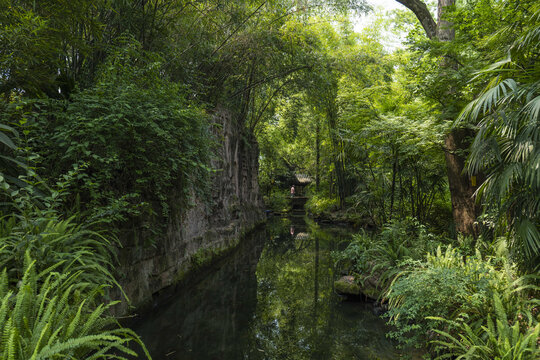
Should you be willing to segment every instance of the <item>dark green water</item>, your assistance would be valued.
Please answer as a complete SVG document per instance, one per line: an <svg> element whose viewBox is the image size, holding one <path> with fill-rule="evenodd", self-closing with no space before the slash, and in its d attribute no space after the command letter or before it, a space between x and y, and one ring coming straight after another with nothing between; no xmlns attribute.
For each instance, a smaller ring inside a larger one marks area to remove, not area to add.
<svg viewBox="0 0 540 360"><path fill-rule="evenodd" d="M350 233L340 228L320 228L300 220L277 219L245 240L236 251L200 281L177 291L173 297L142 318L132 327L142 338L154 359L203 360L272 359L325 359L394 359L396 355L392 344L386 339L384 321L372 314L372 305L355 302L344 302L334 293L333 282L336 276L330 252L343 247L350 238Z"/></svg>

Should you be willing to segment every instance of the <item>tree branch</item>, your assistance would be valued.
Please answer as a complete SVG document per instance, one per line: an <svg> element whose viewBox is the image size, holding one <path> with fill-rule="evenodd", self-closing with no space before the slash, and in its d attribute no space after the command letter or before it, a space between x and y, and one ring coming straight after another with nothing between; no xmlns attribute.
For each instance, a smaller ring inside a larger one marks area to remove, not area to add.
<svg viewBox="0 0 540 360"><path fill-rule="evenodd" d="M425 31L427 36L431 39L437 39L437 25L431 14L428 9L425 3L420 0L395 0L400 3L412 11L416 16L420 22Z"/></svg>
<svg viewBox="0 0 540 360"><path fill-rule="evenodd" d="M290 83L290 79L289 79L279 86L271 95L265 103L258 112L257 115L252 122L251 126L250 127L250 132L253 133L256 126L262 117L264 113L275 96L281 91L283 87Z"/></svg>
<svg viewBox="0 0 540 360"><path fill-rule="evenodd" d="M250 14L247 16L229 36L214 50L210 56L211 59L232 37L243 27L243 26L249 19L259 12L259 11L267 2L267 0L265 0Z"/></svg>
<svg viewBox="0 0 540 360"><path fill-rule="evenodd" d="M312 68L308 65L304 65L304 66L297 67L292 69L290 69L282 73L278 74L271 75L253 82L250 86L247 87L237 91L230 96L230 98L234 98L240 94L262 84L276 79L285 77L297 71Z"/></svg>

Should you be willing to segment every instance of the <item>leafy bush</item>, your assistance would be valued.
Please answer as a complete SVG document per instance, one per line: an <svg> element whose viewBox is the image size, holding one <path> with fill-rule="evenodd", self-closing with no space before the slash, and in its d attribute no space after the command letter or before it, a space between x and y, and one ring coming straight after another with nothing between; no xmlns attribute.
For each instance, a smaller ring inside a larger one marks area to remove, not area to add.
<svg viewBox="0 0 540 360"><path fill-rule="evenodd" d="M270 196L264 198L265 205L271 209L275 211L283 212L289 210L291 205L290 202L290 198L288 194L284 190L280 189L272 189Z"/></svg>
<svg viewBox="0 0 540 360"><path fill-rule="evenodd" d="M326 195L322 194L313 194L308 200L304 208L310 213L314 215L319 215L330 212L335 211L339 208L339 200L336 198L331 198Z"/></svg>
<svg viewBox="0 0 540 360"><path fill-rule="evenodd" d="M427 231L425 227L412 217L401 220L393 220L383 226L383 228L379 234L371 236L365 233L353 235L353 240L348 246L337 258L339 265L361 282L364 277L375 276L381 289L386 289L395 276L410 265L411 261L421 260L426 252L434 248L438 239Z"/></svg>
<svg viewBox="0 0 540 360"><path fill-rule="evenodd" d="M427 252L434 250L436 245L442 242L442 239L437 237L429 232L424 225L414 218L407 218L400 220L396 219L392 220L383 226L380 235L380 240L379 244L384 244L381 252L390 262L391 266L397 265L400 261L408 257L414 259L418 260L424 257Z"/></svg>
<svg viewBox="0 0 540 360"><path fill-rule="evenodd" d="M53 179L58 178L72 170L74 165L80 170L71 187L73 196L79 196L78 204L83 204L82 210L88 210L96 217L106 219L116 215L122 220L130 216L147 215L139 219L149 225L151 216L168 218L172 200L185 206L193 191L203 194L207 183L211 141L208 121L203 109L187 99L185 88L163 77L161 59L155 55L143 52L139 44L131 39L126 39L124 44L113 52L102 68L93 87L72 94L69 101L51 101L42 105L49 111L42 110L35 115L35 126L31 128L32 146L41 156L41 165L46 171L46 176ZM144 210L140 208L140 204L147 204Z"/></svg>
<svg viewBox="0 0 540 360"><path fill-rule="evenodd" d="M129 329L121 328L112 317L105 315L107 311L114 303L97 305L105 287L84 281L84 271L60 273L49 270L37 274L35 263L27 254L24 274L16 292L9 290L7 273L5 269L0 278L0 355L2 359L22 360L31 359L35 360L58 359L111 359L111 350L116 353L115 358L126 359L121 354L136 356L135 352L127 347L128 342L137 342L143 347L148 358L150 357L137 335Z"/></svg>
<svg viewBox="0 0 540 360"><path fill-rule="evenodd" d="M396 329L389 335L405 345L424 346L434 335L434 330L443 331L454 334L458 330L451 323L441 324L425 319L431 317L443 318L452 321L463 319L473 328L478 328L487 316L494 311L493 294L501 293L502 305L509 316L514 317L526 311L531 305L526 295L528 290L532 288L527 277L518 277L515 268L505 261L503 267L495 266L490 259L483 260L479 252L474 256L463 256L455 249L449 247L444 253L439 247L437 253L428 255L426 263L419 263L414 267L398 276L393 282L386 296L389 303L389 311L387 315Z"/></svg>

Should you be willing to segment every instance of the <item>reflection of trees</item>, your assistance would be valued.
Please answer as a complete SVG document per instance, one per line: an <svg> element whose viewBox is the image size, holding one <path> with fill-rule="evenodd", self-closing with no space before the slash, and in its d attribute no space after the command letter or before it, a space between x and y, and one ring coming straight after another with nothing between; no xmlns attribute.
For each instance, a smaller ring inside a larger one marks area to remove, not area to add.
<svg viewBox="0 0 540 360"><path fill-rule="evenodd" d="M173 300L163 305L154 313L150 314L134 329L141 335L154 359L181 359L185 360L220 359L240 359L245 349L249 347L247 339L248 331L256 309L256 290L257 286L255 271L265 238L266 232L262 231L253 234L242 242L238 249L225 261L220 264L217 270L209 274L192 286L175 294Z"/></svg>
<svg viewBox="0 0 540 360"><path fill-rule="evenodd" d="M330 251L336 249L341 239L333 233L316 228L309 228L310 237L290 237L289 228L285 227L274 235L272 244L264 249L257 267L257 309L252 329L254 341L261 354L260 359L357 359L371 358L366 348L378 342L372 340L373 336L381 338L381 347L387 346L381 327L381 321L365 311L376 323L371 322L368 327L348 321L337 312L338 301L333 291L334 269ZM377 355L381 360L384 356Z"/></svg>
<svg viewBox="0 0 540 360"><path fill-rule="evenodd" d="M327 326L328 306L318 306L318 298L330 296L327 285L320 288L324 289L320 294L319 281L330 281L334 278L330 266L325 266L320 270L319 240L304 236L297 236L265 248L257 267L257 278L259 283L255 330L259 345L265 351L265 358L280 359L308 359L319 344L316 334L321 326ZM327 255L323 260L330 264L330 259Z"/></svg>
<svg viewBox="0 0 540 360"><path fill-rule="evenodd" d="M221 359L225 360L248 359L252 360L349 359L369 359L367 348L383 348L388 346L381 327L382 321L355 304L346 312L333 293L334 268L330 252L336 249L342 238L340 234L319 229L309 224L295 224L296 230L309 233L309 237L290 237L290 223L284 222L266 232L256 233L251 241L244 242L236 252L214 272L205 276L197 285L175 295L175 300L148 318L143 326L135 328L151 348L151 352L157 360L166 358L188 360ZM263 250L257 236L263 237L266 242ZM378 354L374 358L381 359L385 357Z"/></svg>

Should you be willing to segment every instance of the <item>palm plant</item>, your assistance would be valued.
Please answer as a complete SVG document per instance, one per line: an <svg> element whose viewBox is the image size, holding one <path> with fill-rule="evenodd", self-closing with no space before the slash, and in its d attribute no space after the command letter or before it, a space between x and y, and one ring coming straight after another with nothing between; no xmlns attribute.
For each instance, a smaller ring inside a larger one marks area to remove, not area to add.
<svg viewBox="0 0 540 360"><path fill-rule="evenodd" d="M12 150L16 149L16 147L13 141L10 136L9 136L4 132L10 133L14 133L14 129L12 127L2 124L0 124L0 144ZM4 157L4 155L1 156Z"/></svg>
<svg viewBox="0 0 540 360"><path fill-rule="evenodd" d="M7 190L10 186L10 183L20 183L16 177L16 175L20 170L20 168L26 169L26 165L19 161L16 157L17 146L16 143L17 133L13 127L0 123L0 187Z"/></svg>
<svg viewBox="0 0 540 360"><path fill-rule="evenodd" d="M540 222L540 64L537 60L540 47L540 7L537 6L529 22L529 26L509 49L507 58L493 64L479 73L479 76L490 76L491 80L480 96L465 108L458 121L468 120L477 121L479 130L473 144L468 162L468 170L471 175L485 174L485 179L477 191L478 197L484 201L487 213L495 213L499 230L503 232L510 230L513 236L512 250L522 258L524 263L537 263L540 256L540 233L538 229Z"/></svg>

